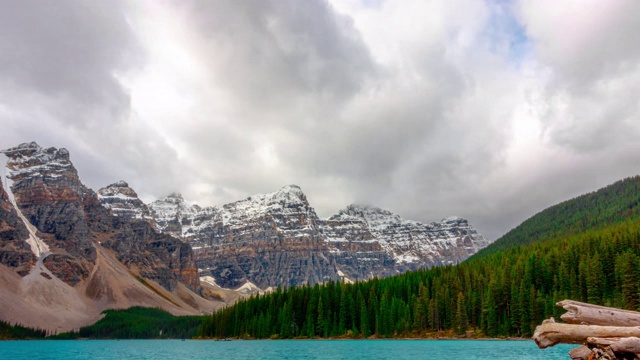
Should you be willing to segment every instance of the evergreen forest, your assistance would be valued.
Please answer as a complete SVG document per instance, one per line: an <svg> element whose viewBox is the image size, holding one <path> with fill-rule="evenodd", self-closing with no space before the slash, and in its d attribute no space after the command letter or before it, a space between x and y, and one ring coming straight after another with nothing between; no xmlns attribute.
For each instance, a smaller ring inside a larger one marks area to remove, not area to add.
<svg viewBox="0 0 640 360"><path fill-rule="evenodd" d="M59 339L91 338L96 339L165 339L169 338L178 339L191 338L195 336L198 327L203 319L199 316L174 316L167 312L156 308L133 307L125 310L105 310L103 318L94 324L80 329L76 332L62 333L52 338Z"/></svg>
<svg viewBox="0 0 640 360"><path fill-rule="evenodd" d="M7 340L30 339L36 339L43 338L48 334L43 330L41 330L24 327L18 324L10 324L4 321L0 321L0 340Z"/></svg>

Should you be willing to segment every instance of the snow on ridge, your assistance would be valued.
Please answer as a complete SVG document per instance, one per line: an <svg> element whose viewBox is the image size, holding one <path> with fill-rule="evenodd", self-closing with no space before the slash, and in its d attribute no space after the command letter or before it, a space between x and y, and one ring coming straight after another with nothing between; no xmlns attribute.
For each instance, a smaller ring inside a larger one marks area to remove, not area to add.
<svg viewBox="0 0 640 360"><path fill-rule="evenodd" d="M306 197L299 186L295 185L287 185L274 192L249 196L245 199L223 205L222 210L225 225L236 226L242 225L248 221L255 221L265 216L277 214L283 216L302 215L310 219L315 222L318 218L314 209L310 207ZM281 230L286 230L287 226L283 224L278 224L278 219L275 219L277 227L284 226Z"/></svg>
<svg viewBox="0 0 640 360"><path fill-rule="evenodd" d="M10 161L9 157L2 152L0 152L0 165L2 165L2 171L1 180L3 184L3 187L8 196L11 203L16 211L18 216L28 230L29 236L26 240L30 247L32 252L39 258L50 251L49 246L41 239L37 235L37 230L33 224L31 224L23 214L20 208L18 207L12 190L13 182L7 175L8 163Z"/></svg>
<svg viewBox="0 0 640 360"><path fill-rule="evenodd" d="M76 171L69 158L69 151L63 148L58 149L51 147L46 149L41 147L35 142L24 143L12 148L1 150L8 158L6 165L10 170L9 177L21 176L28 177L46 176L55 178L60 177L70 172L75 175Z"/></svg>
<svg viewBox="0 0 640 360"><path fill-rule="evenodd" d="M370 206L352 204L322 222L322 228L328 242L337 242L352 241L368 233L378 242L382 248L395 258L397 263L417 263L432 258L434 262L442 253L459 253L462 248L461 257L466 253L471 254L488 245L488 241L470 226L465 219L455 216L448 217L439 222L427 224L405 219L399 215L386 210Z"/></svg>
<svg viewBox="0 0 640 360"><path fill-rule="evenodd" d="M139 199L137 194L125 181L121 180L117 182L100 189L97 192L97 197L103 206L111 210L113 215L115 216L132 217L130 218L153 221L153 217L149 208L143 201Z"/></svg>
<svg viewBox="0 0 640 360"><path fill-rule="evenodd" d="M181 194L174 192L165 197L148 204L149 209L153 212L159 230L164 232L172 228L168 233L182 240L188 240L195 237L207 228L214 227L216 223L222 222L222 217L221 210L216 207L201 207L196 204L190 204L185 201Z"/></svg>

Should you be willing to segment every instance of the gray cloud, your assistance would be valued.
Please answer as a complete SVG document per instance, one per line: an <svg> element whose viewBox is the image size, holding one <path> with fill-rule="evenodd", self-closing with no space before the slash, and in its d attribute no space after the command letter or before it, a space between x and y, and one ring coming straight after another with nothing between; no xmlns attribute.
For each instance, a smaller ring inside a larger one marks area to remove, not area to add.
<svg viewBox="0 0 640 360"><path fill-rule="evenodd" d="M113 118L117 119L119 110L128 106L128 96L114 77L115 73L135 65L139 49L118 4L114 2L109 4L97 2L63 1L54 3L33 1L6 1L1 6L3 10L0 15L0 31L3 35L0 39L0 73L5 86L32 91L61 100L68 99L72 105L88 107L101 106L110 111ZM79 126L91 120L68 116L69 120L75 120Z"/></svg>
<svg viewBox="0 0 640 360"><path fill-rule="evenodd" d="M218 205L293 183L300 185L321 215L326 217L352 202L381 206L417 221L435 221L450 215L464 216L489 238L495 238L543 208L638 172L639 144L640 51L637 2L621 1L620 6L605 9L570 3L568 14L541 3L519 2L503 4L436 2L401 4L395 2L257 1L222 1L86 3L65 0L54 4L27 1L0 3L0 115L4 148L33 139L45 146L68 147L84 182L95 189L122 178L148 201L176 190L202 205ZM583 33L589 34L588 42L580 43Z"/></svg>
<svg viewBox="0 0 640 360"><path fill-rule="evenodd" d="M170 176L156 181L176 184L171 177L171 164L166 162L176 155L151 129L139 127L131 111L129 91L121 83L118 76L143 66L145 61L144 50L129 25L124 4L117 2L102 3L69 0L52 3L35 1L7 1L0 4L0 73L0 108L5 125L0 140L6 146L13 146L17 143L36 140L43 146L68 147L84 182L95 188L116 180L114 173L131 176L135 185L143 186L143 182L136 179L137 173L146 173L153 176L163 171Z"/></svg>

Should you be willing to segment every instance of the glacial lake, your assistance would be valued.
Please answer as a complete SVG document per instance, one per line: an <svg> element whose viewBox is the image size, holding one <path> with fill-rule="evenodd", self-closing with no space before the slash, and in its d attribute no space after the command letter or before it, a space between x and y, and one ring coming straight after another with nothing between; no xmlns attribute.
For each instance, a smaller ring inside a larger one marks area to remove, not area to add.
<svg viewBox="0 0 640 360"><path fill-rule="evenodd" d="M542 350L537 347L533 341L467 340L339 340L241 341L159 340L84 340L74 341L33 340L29 341L0 341L0 359L58 360L87 359L93 360L110 359L134 359L138 360L155 359L223 359L227 360L240 359L367 359L390 359L394 360L439 359L569 359L568 351L576 345L560 345Z"/></svg>

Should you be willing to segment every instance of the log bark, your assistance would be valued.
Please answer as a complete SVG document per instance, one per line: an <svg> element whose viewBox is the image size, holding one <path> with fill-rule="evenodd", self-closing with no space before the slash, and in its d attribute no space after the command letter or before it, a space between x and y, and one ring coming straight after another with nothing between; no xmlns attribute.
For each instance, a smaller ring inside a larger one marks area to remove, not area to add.
<svg viewBox="0 0 640 360"><path fill-rule="evenodd" d="M616 342L610 346L613 351L617 353L633 353L637 355L640 354L640 338L636 337L629 337L627 338L623 338Z"/></svg>
<svg viewBox="0 0 640 360"><path fill-rule="evenodd" d="M573 349L569 351L569 354L572 360L588 360L590 355L592 354L592 350L583 344L582 346Z"/></svg>
<svg viewBox="0 0 640 360"><path fill-rule="evenodd" d="M596 325L580 325L564 324L544 321L543 324L538 326L534 332L533 339L540 348L544 348L555 345L559 343L580 344L584 344L589 337L600 338L609 338L640 337L640 327L594 326Z"/></svg>
<svg viewBox="0 0 640 360"><path fill-rule="evenodd" d="M618 309L595 305L569 300L564 300L557 303L556 306L561 306L568 311L560 317L567 323L578 324L598 325L607 326L640 326L640 312Z"/></svg>

